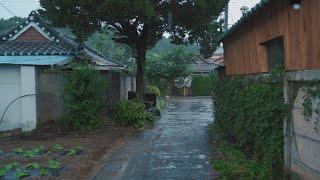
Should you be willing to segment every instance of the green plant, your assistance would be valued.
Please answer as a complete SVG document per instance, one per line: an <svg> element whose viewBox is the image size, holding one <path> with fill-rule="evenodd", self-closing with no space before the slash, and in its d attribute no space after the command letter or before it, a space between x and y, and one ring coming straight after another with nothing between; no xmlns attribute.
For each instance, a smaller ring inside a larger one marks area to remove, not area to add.
<svg viewBox="0 0 320 180"><path fill-rule="evenodd" d="M20 155L18 154L23 154L24 153L24 149L20 147L16 148L14 148L13 151L14 153Z"/></svg>
<svg viewBox="0 0 320 180"><path fill-rule="evenodd" d="M276 81L265 81L261 79L256 80L237 77L221 80L215 77L213 85L214 105L214 111L215 121L214 126L224 134L227 140L233 143L236 148L245 154L248 158L259 162L258 166L263 169L261 177L274 179L281 176L283 164L283 122L287 114L288 106L284 103L283 92L283 83Z"/></svg>
<svg viewBox="0 0 320 180"><path fill-rule="evenodd" d="M308 118L312 116L312 111L313 111L312 107L312 103L311 98L307 97L304 99L304 101L302 105L303 106L303 110L302 114L306 117Z"/></svg>
<svg viewBox="0 0 320 180"><path fill-rule="evenodd" d="M25 152L23 156L27 158L33 158L35 154L34 153L33 151L29 150Z"/></svg>
<svg viewBox="0 0 320 180"><path fill-rule="evenodd" d="M5 168L1 167L0 170L0 178L6 175L7 172Z"/></svg>
<svg viewBox="0 0 320 180"><path fill-rule="evenodd" d="M64 150L63 146L62 146L59 144L54 144L52 148L52 151L55 152L60 152Z"/></svg>
<svg viewBox="0 0 320 180"><path fill-rule="evenodd" d="M39 169L40 168L40 164L35 162L33 163L29 163L26 165L26 169Z"/></svg>
<svg viewBox="0 0 320 180"><path fill-rule="evenodd" d="M148 86L147 88L147 92L150 93L156 94L158 97L161 96L161 92L159 88L156 86Z"/></svg>
<svg viewBox="0 0 320 180"><path fill-rule="evenodd" d="M41 168L40 171L40 176L47 176L49 174L48 169L44 168Z"/></svg>
<svg viewBox="0 0 320 180"><path fill-rule="evenodd" d="M50 169L54 169L55 170L61 168L61 163L55 160L49 160L48 163L48 168Z"/></svg>
<svg viewBox="0 0 320 180"><path fill-rule="evenodd" d="M125 126L136 128L142 128L146 123L150 123L155 121L155 117L150 113L146 111L144 105L140 103L132 101L122 101L117 104L117 105L115 109L115 121L119 124Z"/></svg>
<svg viewBox="0 0 320 180"><path fill-rule="evenodd" d="M87 65L81 65L77 64L73 66L73 71L66 76L66 80L65 91L63 97L64 102L67 109L65 116L65 123L74 128L78 131L92 131L98 128L99 124L97 112L105 104L106 98L106 91L107 83L104 79L99 76L99 72L91 68Z"/></svg>
<svg viewBox="0 0 320 180"><path fill-rule="evenodd" d="M30 172L27 170L23 170L19 168L17 168L15 173L15 177L18 179L19 179L30 176Z"/></svg>
<svg viewBox="0 0 320 180"><path fill-rule="evenodd" d="M212 77L208 75L199 75L197 76L193 76L192 79L191 91L193 96L211 96L212 88Z"/></svg>
<svg viewBox="0 0 320 180"><path fill-rule="evenodd" d="M73 156L76 155L83 150L83 148L79 146L77 146L69 150L70 151L66 154L69 156Z"/></svg>

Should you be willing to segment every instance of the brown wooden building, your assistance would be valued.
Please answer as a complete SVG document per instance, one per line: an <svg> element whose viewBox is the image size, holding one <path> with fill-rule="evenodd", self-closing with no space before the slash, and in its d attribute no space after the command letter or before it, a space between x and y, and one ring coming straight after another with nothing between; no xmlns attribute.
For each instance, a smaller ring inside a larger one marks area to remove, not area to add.
<svg viewBox="0 0 320 180"><path fill-rule="evenodd" d="M227 75L242 74L250 74L263 73L267 72L276 64L284 63L286 71L316 69L320 69L320 20L319 16L320 10L320 0L301 0L301 8L297 10L293 9L291 0L263 0L258 5L249 12L225 34L222 40L224 47L224 55Z"/></svg>

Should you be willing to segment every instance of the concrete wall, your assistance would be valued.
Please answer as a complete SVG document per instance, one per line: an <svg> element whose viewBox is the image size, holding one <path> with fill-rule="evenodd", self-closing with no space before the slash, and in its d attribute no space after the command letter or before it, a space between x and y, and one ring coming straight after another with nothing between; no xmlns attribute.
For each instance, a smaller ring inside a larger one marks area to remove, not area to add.
<svg viewBox="0 0 320 180"><path fill-rule="evenodd" d="M320 105L320 99L316 98L312 99L313 108L313 113L311 118L308 118L303 115L303 106L304 100L307 94L305 88L300 88L298 92L297 96L294 102L294 106L292 110L294 127L293 132L293 136L291 146L291 169L293 173L293 179L320 179L320 130L318 133L315 128L320 117L316 113L316 109L319 109ZM320 71L301 71L299 72L291 72L289 75L291 81L296 81L303 80L307 81L320 79L320 74L317 75ZM320 128L320 124L318 124L318 128Z"/></svg>
<svg viewBox="0 0 320 180"><path fill-rule="evenodd" d="M63 74L51 73L46 73L41 71L43 70L39 69L38 68L37 75L37 106L37 119L38 123L42 124L50 121L54 121L60 119L63 115L65 111L64 109L63 103L61 98L63 93L65 80L64 79Z"/></svg>
<svg viewBox="0 0 320 180"><path fill-rule="evenodd" d="M131 91L136 91L136 80L134 76L128 75L122 75L121 80L121 100L127 100L128 98L128 92Z"/></svg>
<svg viewBox="0 0 320 180"><path fill-rule="evenodd" d="M46 72L41 69L38 69L37 74L37 103L38 107L37 109L38 121L41 125L50 121L55 121L60 119L64 116L65 109L63 105L62 97L64 89L64 84L65 82L64 75L60 73L50 73ZM111 109L122 99L126 99L125 93L126 89L131 88L129 85L131 82L128 77L122 77L121 72L113 72L101 71L101 78L106 79L108 83L108 86L106 91L107 101L104 110L100 113L106 113Z"/></svg>

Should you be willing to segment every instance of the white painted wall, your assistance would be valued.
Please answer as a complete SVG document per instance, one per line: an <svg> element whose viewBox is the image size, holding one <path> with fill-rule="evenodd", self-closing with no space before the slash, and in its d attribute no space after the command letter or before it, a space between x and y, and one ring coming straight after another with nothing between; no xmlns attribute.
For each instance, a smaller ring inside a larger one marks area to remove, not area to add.
<svg viewBox="0 0 320 180"><path fill-rule="evenodd" d="M8 105L15 99L21 96L29 94L35 94L35 67L31 66L23 66L19 67L7 66L1 66L0 69L0 118ZM36 128L36 95L25 97L13 103L9 108L6 114L5 114L3 122L0 125L0 131L10 130L20 128L24 131L30 131Z"/></svg>
<svg viewBox="0 0 320 180"><path fill-rule="evenodd" d="M25 131L30 131L36 128L36 124L37 120L36 115L36 90L35 81L36 83L35 74L36 74L34 66L21 66L21 96L26 95L32 95L30 96L25 97L21 100L22 104L22 119L21 117L22 123L22 130Z"/></svg>
<svg viewBox="0 0 320 180"><path fill-rule="evenodd" d="M4 112L7 105L13 100L18 97L21 93L20 67L0 67L0 118L1 118ZM0 125L0 131L16 129L21 127L21 103L22 102L18 101L13 104L12 105L5 115L3 121Z"/></svg>

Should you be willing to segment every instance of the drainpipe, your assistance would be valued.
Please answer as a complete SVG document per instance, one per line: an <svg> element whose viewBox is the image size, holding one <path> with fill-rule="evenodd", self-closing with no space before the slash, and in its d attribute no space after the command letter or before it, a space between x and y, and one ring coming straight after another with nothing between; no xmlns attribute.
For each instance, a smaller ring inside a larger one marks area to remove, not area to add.
<svg viewBox="0 0 320 180"><path fill-rule="evenodd" d="M290 179L291 175L291 151L292 133L292 128L291 121L287 116L284 120L283 125L284 143L284 169L285 177L288 179ZM284 96L285 104L289 104L289 83L287 79L285 77L284 84ZM292 109L288 109L288 111L292 111Z"/></svg>

